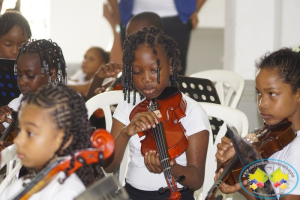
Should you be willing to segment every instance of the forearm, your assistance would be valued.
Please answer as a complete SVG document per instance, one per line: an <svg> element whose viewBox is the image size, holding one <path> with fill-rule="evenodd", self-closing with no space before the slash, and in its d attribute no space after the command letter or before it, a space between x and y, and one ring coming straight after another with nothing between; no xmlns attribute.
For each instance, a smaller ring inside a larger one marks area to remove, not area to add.
<svg viewBox="0 0 300 200"><path fill-rule="evenodd" d="M197 2L196 11L199 12L199 11L202 7L204 4L206 0L197 0Z"/></svg>
<svg viewBox="0 0 300 200"><path fill-rule="evenodd" d="M101 87L104 80L104 78L100 78L95 74L92 82L89 87L87 94L87 99L89 99L96 95L95 92L95 90L99 87Z"/></svg>
<svg viewBox="0 0 300 200"><path fill-rule="evenodd" d="M114 15L118 23L121 25L121 19L119 10L118 5L118 4L117 0L108 0L108 2L110 5L112 9Z"/></svg>
<svg viewBox="0 0 300 200"><path fill-rule="evenodd" d="M183 166L178 164L174 164L176 165L172 166L172 174L175 179L177 179L182 175L186 176L184 180L179 182L181 184L185 186L189 186L190 189L195 190L196 190L202 187L204 180L204 173L201 173L196 167L192 166Z"/></svg>
<svg viewBox="0 0 300 200"><path fill-rule="evenodd" d="M109 164L109 165L105 167L105 171L109 173L114 172L116 171L120 164L124 155L125 150L130 138L131 137L127 135L126 130L127 129L123 128L120 133L115 138L115 148L113 156L113 158Z"/></svg>

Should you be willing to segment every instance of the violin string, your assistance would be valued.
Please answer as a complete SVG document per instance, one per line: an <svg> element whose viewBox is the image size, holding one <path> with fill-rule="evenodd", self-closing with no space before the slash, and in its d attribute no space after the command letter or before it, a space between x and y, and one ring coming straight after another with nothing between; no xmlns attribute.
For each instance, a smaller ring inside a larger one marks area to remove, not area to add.
<svg viewBox="0 0 300 200"><path fill-rule="evenodd" d="M166 166L165 167L167 175L170 176L171 174L170 162L169 160L167 146L165 136L163 129L163 126L161 122L158 125L158 129L160 129L161 144L163 145L164 149L164 155L163 155L166 160L164 162Z"/></svg>
<svg viewBox="0 0 300 200"><path fill-rule="evenodd" d="M224 180L224 179L228 174L230 170L231 170L234 165L234 163L237 161L238 157L236 153L230 161L229 162L227 166L226 164L226 166L218 179L220 180Z"/></svg>

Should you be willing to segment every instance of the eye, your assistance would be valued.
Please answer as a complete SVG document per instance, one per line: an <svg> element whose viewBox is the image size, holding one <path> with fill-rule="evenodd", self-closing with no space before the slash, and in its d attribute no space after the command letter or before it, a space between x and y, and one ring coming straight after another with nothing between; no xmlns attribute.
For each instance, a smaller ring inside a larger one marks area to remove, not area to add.
<svg viewBox="0 0 300 200"><path fill-rule="evenodd" d="M27 131L27 133L29 137L33 137L35 134L29 131Z"/></svg>
<svg viewBox="0 0 300 200"><path fill-rule="evenodd" d="M151 71L153 74L157 74L157 70L153 70Z"/></svg>
<svg viewBox="0 0 300 200"><path fill-rule="evenodd" d="M277 96L277 94L273 92L269 92L269 95L272 96Z"/></svg>
<svg viewBox="0 0 300 200"><path fill-rule="evenodd" d="M4 44L6 47L10 47L12 45L10 43L6 43Z"/></svg>
<svg viewBox="0 0 300 200"><path fill-rule="evenodd" d="M262 94L257 90L256 89L256 94L259 96Z"/></svg>
<svg viewBox="0 0 300 200"><path fill-rule="evenodd" d="M137 75L141 73L140 70L133 70L133 74Z"/></svg>
<svg viewBox="0 0 300 200"><path fill-rule="evenodd" d="M27 78L29 79L33 79L37 76L35 75L27 75Z"/></svg>

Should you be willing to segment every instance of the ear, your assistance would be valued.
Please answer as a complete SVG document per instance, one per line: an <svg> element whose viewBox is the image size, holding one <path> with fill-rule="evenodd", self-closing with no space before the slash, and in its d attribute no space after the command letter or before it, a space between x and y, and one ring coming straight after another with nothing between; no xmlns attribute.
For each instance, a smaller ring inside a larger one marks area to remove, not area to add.
<svg viewBox="0 0 300 200"><path fill-rule="evenodd" d="M54 82L56 79L56 72L55 68L51 69L50 70L51 82Z"/></svg>
<svg viewBox="0 0 300 200"><path fill-rule="evenodd" d="M172 58L170 58L169 61L169 73L172 74L173 74L172 60Z"/></svg>
<svg viewBox="0 0 300 200"><path fill-rule="evenodd" d="M65 134L62 128L61 130L59 130L58 134L57 134L55 143L56 147L56 149L59 149L62 144L64 136L65 136ZM71 135L67 142L64 145L61 150L63 150L67 148L71 143L73 139L73 135Z"/></svg>
<svg viewBox="0 0 300 200"><path fill-rule="evenodd" d="M299 102L300 104L300 88L298 88L296 94L297 95L296 98L298 99L296 99L298 104Z"/></svg>

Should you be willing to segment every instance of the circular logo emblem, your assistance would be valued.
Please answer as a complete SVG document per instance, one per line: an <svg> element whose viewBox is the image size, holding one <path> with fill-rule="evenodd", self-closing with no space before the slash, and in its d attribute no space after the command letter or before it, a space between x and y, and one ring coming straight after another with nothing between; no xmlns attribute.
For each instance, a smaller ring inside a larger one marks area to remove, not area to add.
<svg viewBox="0 0 300 200"><path fill-rule="evenodd" d="M295 189L298 184L299 180L299 176L297 172L294 167L287 163L279 160L273 159L262 159L251 163L244 167L240 174L239 178L239 182L242 182L242 179L248 179L248 184L252 191L252 193L247 190L243 185L241 185L244 190L251 195L259 198L270 199L276 199L284 196L290 193Z"/></svg>

